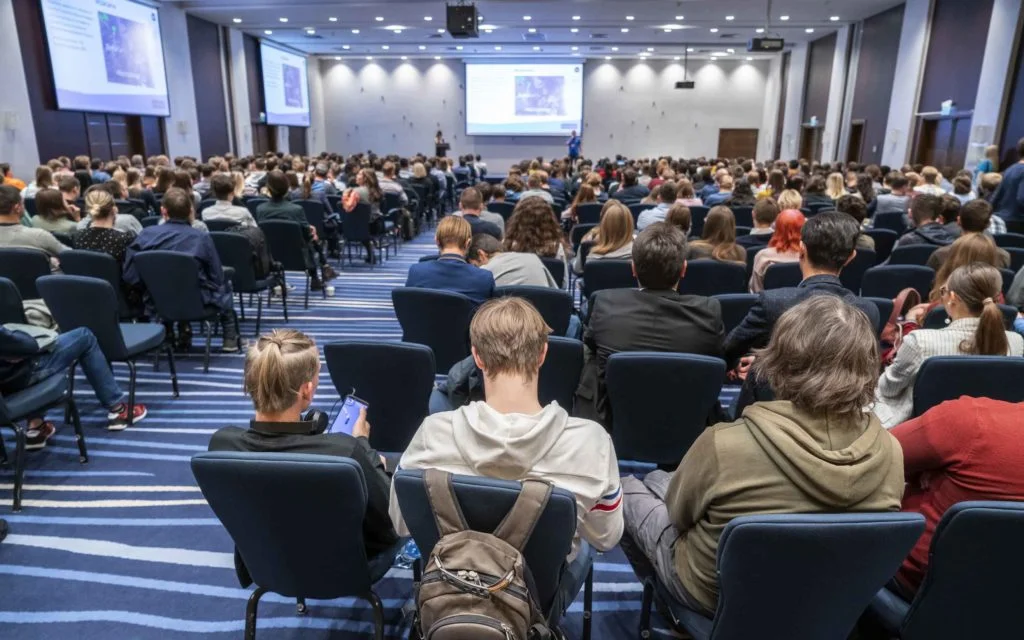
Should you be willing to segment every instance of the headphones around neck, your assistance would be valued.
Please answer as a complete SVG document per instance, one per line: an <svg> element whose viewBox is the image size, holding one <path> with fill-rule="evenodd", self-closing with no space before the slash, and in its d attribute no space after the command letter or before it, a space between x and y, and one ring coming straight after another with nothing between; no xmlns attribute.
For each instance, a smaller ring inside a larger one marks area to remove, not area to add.
<svg viewBox="0 0 1024 640"><path fill-rule="evenodd" d="M314 409L309 409L302 417L302 421L313 423L309 434L321 434L326 431L328 424L329 416L324 412Z"/></svg>

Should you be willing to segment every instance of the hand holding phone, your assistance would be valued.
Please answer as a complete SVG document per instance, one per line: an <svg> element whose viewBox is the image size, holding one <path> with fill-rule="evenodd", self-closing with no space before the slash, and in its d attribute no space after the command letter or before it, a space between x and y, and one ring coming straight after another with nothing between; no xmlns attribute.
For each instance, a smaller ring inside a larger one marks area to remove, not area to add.
<svg viewBox="0 0 1024 640"><path fill-rule="evenodd" d="M344 433L358 437L369 437L369 426L366 422L366 412L369 404L350 393L344 400L340 411L328 433Z"/></svg>

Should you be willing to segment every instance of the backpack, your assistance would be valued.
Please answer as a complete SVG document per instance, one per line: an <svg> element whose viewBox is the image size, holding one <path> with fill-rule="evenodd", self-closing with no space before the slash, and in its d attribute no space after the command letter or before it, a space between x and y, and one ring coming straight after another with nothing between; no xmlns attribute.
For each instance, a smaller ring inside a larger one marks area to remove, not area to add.
<svg viewBox="0 0 1024 640"><path fill-rule="evenodd" d="M526 565L522 551L550 497L551 484L535 480L526 480L515 503L493 533L469 530L454 492L451 474L434 469L427 469L422 477L440 536L428 559L416 596L420 637L426 640L547 640L553 637L535 600L532 575Z"/></svg>
<svg viewBox="0 0 1024 640"><path fill-rule="evenodd" d="M890 345L882 351L882 362L883 368L893 363L905 336L920 327L916 323L900 319L921 302L920 294L913 288L902 289L893 301L893 309L882 331L881 340L884 345Z"/></svg>

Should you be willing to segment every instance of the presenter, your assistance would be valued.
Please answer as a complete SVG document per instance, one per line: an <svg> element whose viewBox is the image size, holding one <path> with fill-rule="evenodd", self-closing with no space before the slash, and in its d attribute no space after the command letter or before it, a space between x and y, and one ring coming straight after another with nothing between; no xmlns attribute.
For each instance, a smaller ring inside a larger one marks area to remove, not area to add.
<svg viewBox="0 0 1024 640"><path fill-rule="evenodd" d="M579 160L581 151L581 137L578 135L576 130L572 130L570 139L567 141L568 149L568 153L570 161L570 167L575 168Z"/></svg>
<svg viewBox="0 0 1024 640"><path fill-rule="evenodd" d="M450 146L445 142L442 131L438 130L435 137L435 155L438 157L446 157L446 153Z"/></svg>

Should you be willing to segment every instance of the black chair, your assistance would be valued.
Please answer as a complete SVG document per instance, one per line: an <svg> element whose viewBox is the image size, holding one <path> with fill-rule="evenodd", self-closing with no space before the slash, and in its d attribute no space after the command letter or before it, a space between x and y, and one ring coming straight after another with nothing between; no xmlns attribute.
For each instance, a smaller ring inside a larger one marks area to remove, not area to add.
<svg viewBox="0 0 1024 640"><path fill-rule="evenodd" d="M693 206L689 207L691 214L691 225L690 238L694 239L698 239L702 237L704 223L710 208L705 206Z"/></svg>
<svg viewBox="0 0 1024 640"><path fill-rule="evenodd" d="M764 277L764 290L798 286L803 279L800 264L796 262L774 263L766 270Z"/></svg>
<svg viewBox="0 0 1024 640"><path fill-rule="evenodd" d="M23 300L18 289L10 279L4 277L0 277L0 324L14 323L21 324L27 324L27 320L24 312Z"/></svg>
<svg viewBox="0 0 1024 640"><path fill-rule="evenodd" d="M566 291L546 287L528 286L509 286L496 288L495 297L512 296L524 298L532 304L541 314L545 321L552 330L552 334L556 336L564 336L567 332L573 308L572 296Z"/></svg>
<svg viewBox="0 0 1024 640"><path fill-rule="evenodd" d="M754 264L756 260L756 255L766 247L753 247L746 250L746 269L745 276L749 282L750 278L752 277Z"/></svg>
<svg viewBox="0 0 1024 640"><path fill-rule="evenodd" d="M1014 233L1006 233L1004 234L995 234L993 238L997 246L1004 249L1015 248L1024 248L1024 234Z"/></svg>
<svg viewBox="0 0 1024 640"><path fill-rule="evenodd" d="M589 300L594 293L605 289L628 288L637 288L637 282L633 275L631 262L626 260L603 259L590 261L584 265L583 288L583 297Z"/></svg>
<svg viewBox="0 0 1024 640"><path fill-rule="evenodd" d="M297 204L303 209L308 223L316 229L318 237L322 240L326 241L326 234L325 221L327 213L322 202L318 200L303 199L293 201L293 204Z"/></svg>
<svg viewBox="0 0 1024 640"><path fill-rule="evenodd" d="M875 214L872 220L872 226L876 229L887 229L893 231L899 236L907 231L906 216L903 212L885 212Z"/></svg>
<svg viewBox="0 0 1024 640"><path fill-rule="evenodd" d="M869 269L865 272L862 280L861 295L865 297L877 297L891 299L895 299L900 291L905 288L915 288L923 299L927 299L935 276L934 270L923 266L911 265L896 265L894 266L877 266Z"/></svg>
<svg viewBox="0 0 1024 640"><path fill-rule="evenodd" d="M599 225L595 224L576 224L572 229L570 236L571 243L574 251L578 251L580 245L584 236Z"/></svg>
<svg viewBox="0 0 1024 640"><path fill-rule="evenodd" d="M367 420L372 426L369 443L378 451L397 452L405 451L417 429L428 414L428 402L434 382L435 368L433 353L429 347L419 344L358 341L331 342L324 346L324 355L332 383L342 399L352 392L369 404Z"/></svg>
<svg viewBox="0 0 1024 640"><path fill-rule="evenodd" d="M813 216L823 212L835 210L835 202L821 202L819 203L812 203L807 205L807 208L811 210L811 215Z"/></svg>
<svg viewBox="0 0 1024 640"><path fill-rule="evenodd" d="M753 227L753 207L747 206L739 206L735 207L730 207L734 215L736 225L739 227Z"/></svg>
<svg viewBox="0 0 1024 640"><path fill-rule="evenodd" d="M939 247L935 245L914 244L894 248L891 253L889 259L889 265L915 265L926 266L929 258Z"/></svg>
<svg viewBox="0 0 1024 640"><path fill-rule="evenodd" d="M543 257L542 255L541 260L549 272L560 289L564 288L565 274L565 263L562 258L554 257Z"/></svg>
<svg viewBox="0 0 1024 640"><path fill-rule="evenodd" d="M600 203L587 203L576 206L576 215L578 224L598 224L600 221L601 213L604 206Z"/></svg>
<svg viewBox="0 0 1024 640"><path fill-rule="evenodd" d="M245 203L246 208L247 208L255 219L257 214L257 210L259 206L265 203L269 202L269 199L264 197L253 197L248 199Z"/></svg>
<svg viewBox="0 0 1024 640"><path fill-rule="evenodd" d="M873 239L875 244L875 251L877 264L882 264L889 258L895 245L899 238L898 233L890 229L873 228L871 229L866 229L862 232Z"/></svg>
<svg viewBox="0 0 1024 640"><path fill-rule="evenodd" d="M149 216L144 218L140 221L143 228L159 225L162 219L162 216Z"/></svg>
<svg viewBox="0 0 1024 640"><path fill-rule="evenodd" d="M963 638L1010 638L1020 626L1019 589L1017 578L1024 569L1024 554L1019 543L1024 533L1024 502L966 501L952 505L943 515L934 532L929 551L927 572L913 600L909 602L887 588L880 589L871 604L870 614L883 625L888 636L907 640L959 640Z"/></svg>
<svg viewBox="0 0 1024 640"><path fill-rule="evenodd" d="M244 294L256 294L257 308L255 335L259 337L262 318L263 292L272 290L275 285L280 285L283 291L286 287L284 278L271 275L262 279L257 278L252 246L244 235L228 232L212 232L210 233L222 265L233 268L232 281L232 289L239 296L240 321L245 321L244 304ZM282 302L286 323L288 318L286 298L282 297ZM270 299L268 295L268 306Z"/></svg>
<svg viewBox="0 0 1024 640"><path fill-rule="evenodd" d="M723 322L725 327L725 335L728 336L731 331L741 323L746 316L750 309L757 301L759 297L758 294L740 293L738 294L723 294L715 295L714 298L718 300L721 306Z"/></svg>
<svg viewBox="0 0 1024 640"><path fill-rule="evenodd" d="M198 284L199 280L199 267L194 257L185 253L169 251L145 251L137 254L134 258L137 269L160 318L166 322L201 322L205 332L204 371L208 373L212 334L211 321L217 322L220 314L220 309L204 304Z"/></svg>
<svg viewBox="0 0 1024 640"><path fill-rule="evenodd" d="M1010 270L1016 273L1017 272L1024 268L1024 248L1009 247L1004 249L1009 253L1011 259Z"/></svg>
<svg viewBox="0 0 1024 640"><path fill-rule="evenodd" d="M143 356L164 351L167 356L174 398L179 397L179 389L171 343L165 342L165 329L161 324L145 323L120 323L117 311L117 294L109 282L104 279L84 276L64 275L40 277L37 284L46 304L63 333L79 328L88 328L95 337L103 354L109 362L125 362L129 370L128 425L133 424L137 373L135 361Z"/></svg>
<svg viewBox="0 0 1024 640"><path fill-rule="evenodd" d="M367 501L366 481L359 464L350 458L286 453L204 452L192 457L191 468L203 495L233 541L237 552L257 587L248 600L244 636L248 640L255 640L258 602L268 590L304 602L305 598L326 600L347 596L362 597L372 604L376 640L384 639L384 608L372 587L390 568L398 548L386 551L371 559L366 556L363 533ZM315 544L309 537L316 532Z"/></svg>
<svg viewBox="0 0 1024 640"><path fill-rule="evenodd" d="M618 459L651 462L665 466L677 465L706 426L717 404L726 372L725 362L719 358L693 354L630 352L612 354L607 362L605 380L612 419L612 435Z"/></svg>
<svg viewBox="0 0 1024 640"><path fill-rule="evenodd" d="M61 253L60 258L61 269L65 275L82 276L102 279L109 282L116 294L118 314L121 320L129 320L138 315L129 305L124 293L121 265L111 255L101 252L85 250L69 250Z"/></svg>
<svg viewBox="0 0 1024 640"><path fill-rule="evenodd" d="M196 208L196 217L202 221L202 213L208 208L215 205L218 201L215 199L206 199L202 200Z"/></svg>
<svg viewBox="0 0 1024 640"><path fill-rule="evenodd" d="M50 233L62 244L66 247L70 248L74 247L74 236L68 233L52 232Z"/></svg>
<svg viewBox="0 0 1024 640"><path fill-rule="evenodd" d="M584 361L583 342L574 339L552 335L548 339L548 354L539 372L538 391L540 403L545 406L554 400L572 416L576 391L578 387Z"/></svg>
<svg viewBox="0 0 1024 640"><path fill-rule="evenodd" d="M333 195L329 194L326 196L333 212L341 212L341 202L342 198L341 195Z"/></svg>
<svg viewBox="0 0 1024 640"><path fill-rule="evenodd" d="M877 328L877 334L880 336L891 315L894 308L894 303L893 299L876 297L863 297L863 299L868 300L875 304L878 309L879 321Z"/></svg>
<svg viewBox="0 0 1024 640"><path fill-rule="evenodd" d="M358 203L352 211L343 214L342 222L345 245L350 266L354 265L352 250L354 245L362 248L366 242L371 242L380 239L371 229L371 223L372 211L369 205L365 203ZM377 242L377 262L382 262L385 254L390 255L387 245Z"/></svg>
<svg viewBox="0 0 1024 640"><path fill-rule="evenodd" d="M22 202L25 210L29 217L37 215L37 208L35 198L31 197L32 198L23 198Z"/></svg>
<svg viewBox="0 0 1024 640"><path fill-rule="evenodd" d="M736 235L737 237L750 235L751 227L741 226L736 226Z"/></svg>
<svg viewBox="0 0 1024 640"><path fill-rule="evenodd" d="M878 261L876 252L858 249L853 260L843 268L840 274L840 279L844 287L856 294L860 291L863 280L864 273L869 269L877 265Z"/></svg>
<svg viewBox="0 0 1024 640"><path fill-rule="evenodd" d="M459 293L410 287L397 287L391 292L394 309L403 331L402 341L425 345L431 348L434 354L436 373L446 375L452 366L470 355L469 328L476 306L471 299Z"/></svg>
<svg viewBox="0 0 1024 640"><path fill-rule="evenodd" d="M685 294L708 296L727 293L745 293L749 290L745 266L737 263L722 262L709 259L701 259L688 262L685 278L680 281L679 292Z"/></svg>
<svg viewBox="0 0 1024 640"><path fill-rule="evenodd" d="M13 247L0 248L0 277L7 278L15 284L23 300L39 299L40 297L35 285L36 279L42 276L50 275L51 271L49 258L46 253L37 249Z"/></svg>
<svg viewBox="0 0 1024 640"><path fill-rule="evenodd" d="M1001 356L935 356L924 360L915 379L913 394L913 417L920 416L929 409L945 401L956 399L962 396L990 398L1013 403L1024 402L1024 385L1020 384L1024 377L1024 358Z"/></svg>
<svg viewBox="0 0 1024 640"><path fill-rule="evenodd" d="M632 215L634 220L634 225L638 220L640 214L649 209L655 208L655 205L649 204L638 204L630 204L628 207Z"/></svg>
<svg viewBox="0 0 1024 640"><path fill-rule="evenodd" d="M238 223L227 219L214 219L212 220L204 220L204 224L206 224L207 228L210 232L224 232L234 227L238 226Z"/></svg>
<svg viewBox="0 0 1024 640"><path fill-rule="evenodd" d="M923 328L930 329L942 329L951 321L943 306L939 305L930 311L924 320ZM1001 304L998 306L1002 312L1005 326L1007 330L1012 330L1014 322L1018 315L1017 309L1009 305Z"/></svg>
<svg viewBox="0 0 1024 640"><path fill-rule="evenodd" d="M295 271L304 273L306 280L304 308L309 309L309 296L311 285L311 278L308 272L307 259L311 254L311 249L304 238L302 226L298 223L284 220L270 220L259 224L259 227L264 233L270 253L274 260L281 263L283 271ZM286 322L287 322L287 286L282 286L281 290ZM322 290L322 297L326 299L326 286ZM316 262L315 258L311 261Z"/></svg>
<svg viewBox="0 0 1024 640"><path fill-rule="evenodd" d="M1002 292L1005 296L1009 291L1011 287L1016 274L1010 269L999 269L1002 276L1003 285L1002 286Z"/></svg>
<svg viewBox="0 0 1024 640"><path fill-rule="evenodd" d="M503 202L493 202L487 203L486 208L487 211L501 215L506 222L509 220L512 215L515 208L515 203L506 202L502 201Z"/></svg>

